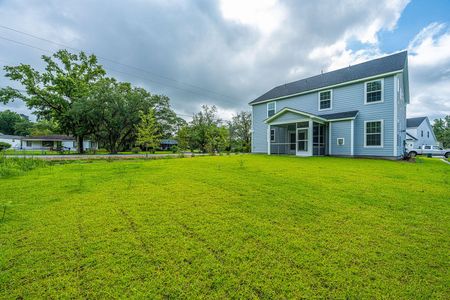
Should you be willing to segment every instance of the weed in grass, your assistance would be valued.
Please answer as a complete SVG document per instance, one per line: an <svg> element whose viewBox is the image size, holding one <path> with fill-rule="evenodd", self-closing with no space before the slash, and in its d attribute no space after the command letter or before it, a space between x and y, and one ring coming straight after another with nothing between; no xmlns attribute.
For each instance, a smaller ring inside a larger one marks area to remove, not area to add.
<svg viewBox="0 0 450 300"><path fill-rule="evenodd" d="M243 159L241 159L243 158L239 159L239 166L242 170L245 166L245 163Z"/></svg>
<svg viewBox="0 0 450 300"><path fill-rule="evenodd" d="M13 158L5 157L4 155L0 155L0 178L5 177L18 175L27 172L36 168L47 166L49 164L46 162L38 159L24 158Z"/></svg>
<svg viewBox="0 0 450 300"><path fill-rule="evenodd" d="M3 223L4 220L6 215L7 208L11 206L12 202L13 201L8 201L1 204L2 210L2 215L1 222Z"/></svg>

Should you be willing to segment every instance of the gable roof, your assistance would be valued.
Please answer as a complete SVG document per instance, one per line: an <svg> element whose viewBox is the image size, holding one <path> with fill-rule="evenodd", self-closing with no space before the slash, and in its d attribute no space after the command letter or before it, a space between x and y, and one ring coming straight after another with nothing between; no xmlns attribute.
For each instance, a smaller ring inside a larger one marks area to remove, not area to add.
<svg viewBox="0 0 450 300"><path fill-rule="evenodd" d="M407 51L403 51L395 54L372 60L351 66L293 82L277 86L249 103L251 105L267 101L268 100L286 97L304 92L316 90L343 83L389 73L403 70L407 62Z"/></svg>
<svg viewBox="0 0 450 300"><path fill-rule="evenodd" d="M272 116L268 118L263 122L268 123L272 121L287 112L292 112L292 113L304 116L322 121L330 121L344 119L353 119L357 117L358 111L352 111L329 114L327 114L317 115L299 110L287 107L285 107Z"/></svg>
<svg viewBox="0 0 450 300"><path fill-rule="evenodd" d="M287 112L292 112L292 113L308 117L317 119L321 121L325 121L327 120L317 115L306 112L299 110L287 107L285 107L279 111L275 114L269 117L263 122L268 123L279 117Z"/></svg>
<svg viewBox="0 0 450 300"><path fill-rule="evenodd" d="M407 128L415 128L419 126L427 117L416 117L414 118L408 118L407 121Z"/></svg>

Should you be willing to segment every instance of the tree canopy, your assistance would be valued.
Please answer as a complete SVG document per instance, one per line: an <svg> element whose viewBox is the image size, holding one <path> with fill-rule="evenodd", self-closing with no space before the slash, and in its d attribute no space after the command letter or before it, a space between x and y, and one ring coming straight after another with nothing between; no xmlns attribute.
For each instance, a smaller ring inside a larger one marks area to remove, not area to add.
<svg viewBox="0 0 450 300"><path fill-rule="evenodd" d="M38 118L50 120L55 120L59 125L62 132L68 134L75 136L78 140L78 148L82 153L83 149L83 138L92 133L90 125L87 121L83 110L77 104L90 93L94 84L104 77L105 71L102 66L98 64L97 59L95 55L87 55L83 52L76 54L71 53L66 50L60 50L51 56L42 55L42 59L46 66L43 72L38 71L29 65L23 64L16 66L5 66L6 75L10 80L19 82L26 91L23 91L9 87L0 89L0 101L5 103L19 99L23 100L29 109L33 109Z"/></svg>
<svg viewBox="0 0 450 300"><path fill-rule="evenodd" d="M450 115L448 115L443 118L435 119L433 125L433 130L438 141L442 143L444 148L450 148Z"/></svg>
<svg viewBox="0 0 450 300"><path fill-rule="evenodd" d="M0 132L4 134L11 135L26 135L30 134L31 129L33 125L27 116L19 114L10 110L0 111Z"/></svg>

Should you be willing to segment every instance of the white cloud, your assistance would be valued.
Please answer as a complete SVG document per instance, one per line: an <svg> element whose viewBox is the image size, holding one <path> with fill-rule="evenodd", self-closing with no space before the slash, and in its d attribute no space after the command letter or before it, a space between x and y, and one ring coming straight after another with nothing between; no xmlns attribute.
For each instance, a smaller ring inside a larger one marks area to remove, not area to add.
<svg viewBox="0 0 450 300"><path fill-rule="evenodd" d="M276 0L248 0L244 1L240 0L220 0L220 6L221 12L225 19L231 20L242 24L256 27L265 35L269 35L281 26L286 16L285 8Z"/></svg>
<svg viewBox="0 0 450 300"><path fill-rule="evenodd" d="M207 89L216 93L207 92L132 69L106 63L105 66L137 75L141 78L110 72L120 79L144 86L154 93L164 93L170 97L174 108L181 113L189 115L199 110L201 104L216 104L223 118L228 119L234 111L249 109L248 102L276 85L360 62L383 55L378 46L378 35L381 30L394 30L398 20L408 0L378 0L374 9L373 0L345 0L337 2L325 0L310 1L278 0L242 1L238 0L204 1L132 1L126 4L104 1L70 1L48 0L45 4L37 0L0 1L0 17L3 23L15 28L76 47L91 50L100 55L133 65L157 74ZM409 45L412 96L411 116L425 110L431 115L448 113L448 79L450 75L449 52L449 32L443 24L433 24L421 32ZM0 40L0 58L9 62L39 64L39 56L43 53ZM54 50L55 46L0 29L0 35L28 42L39 47ZM355 41L362 45L362 49L355 51L348 46ZM22 112L26 109L19 103L9 106ZM0 85L10 84L4 79L0 79ZM183 91L179 88L194 90L195 93ZM167 85L156 85L153 81L163 82Z"/></svg>
<svg viewBox="0 0 450 300"><path fill-rule="evenodd" d="M409 54L410 83L412 100L408 108L408 114L411 116L418 116L427 115L432 119L446 115L450 115L450 30L446 24L432 23L418 33L408 46Z"/></svg>

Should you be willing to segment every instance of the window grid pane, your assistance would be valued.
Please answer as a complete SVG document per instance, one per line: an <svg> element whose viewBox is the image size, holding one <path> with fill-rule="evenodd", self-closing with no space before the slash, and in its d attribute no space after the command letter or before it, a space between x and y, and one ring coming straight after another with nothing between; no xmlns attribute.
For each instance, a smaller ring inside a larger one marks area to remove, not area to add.
<svg viewBox="0 0 450 300"><path fill-rule="evenodd" d="M320 105L320 109L326 109L331 108L331 91L325 91L327 92L323 92L319 93Z"/></svg>
<svg viewBox="0 0 450 300"><path fill-rule="evenodd" d="M366 84L366 102L368 103L377 102L381 101L382 97L381 90L382 83L381 85L381 80L377 80L379 81L370 82Z"/></svg>
<svg viewBox="0 0 450 300"><path fill-rule="evenodd" d="M381 121L375 121L373 122L367 122L366 125L366 145L369 146L381 146L381 134L382 130Z"/></svg>

